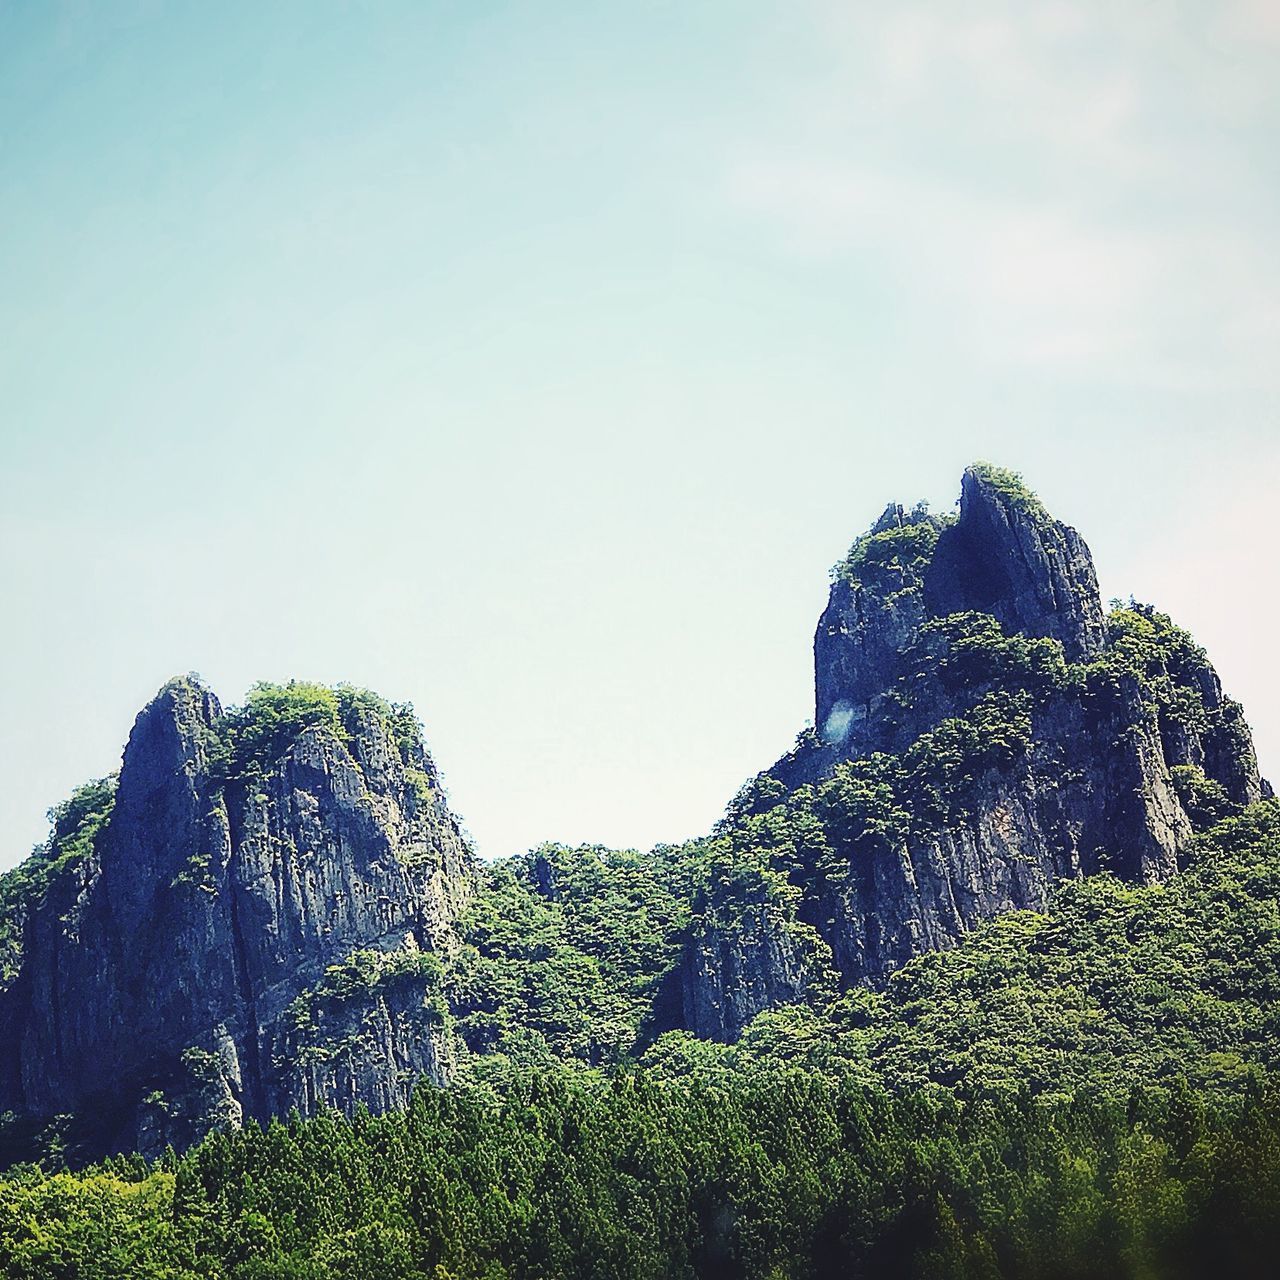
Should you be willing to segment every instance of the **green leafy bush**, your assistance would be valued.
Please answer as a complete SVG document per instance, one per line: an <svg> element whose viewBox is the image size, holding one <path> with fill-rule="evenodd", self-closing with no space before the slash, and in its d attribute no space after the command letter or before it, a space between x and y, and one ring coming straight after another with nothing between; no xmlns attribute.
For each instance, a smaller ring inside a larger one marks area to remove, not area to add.
<svg viewBox="0 0 1280 1280"><path fill-rule="evenodd" d="M231 777L263 773L285 753L301 733L310 728L318 728L339 739L345 739L348 734L343 722L342 705L336 690L318 684L293 680L284 685L261 681L250 690L242 707L228 709L217 729L231 752L228 767Z"/></svg>
<svg viewBox="0 0 1280 1280"><path fill-rule="evenodd" d="M346 684L331 687L311 682L292 680L285 685L261 681L250 690L242 706L229 708L215 727L216 743L212 754L219 773L228 778L259 776L268 771L290 748L302 733L316 728L343 743L351 743L362 720L371 719L384 725L405 764L421 773L424 760L420 728L412 705L391 703L371 691Z"/></svg>
<svg viewBox="0 0 1280 1280"><path fill-rule="evenodd" d="M922 507L906 517L903 523L872 531L859 537L846 556L833 570L833 578L859 583L876 595L882 597L922 585L924 572L932 558L944 520L929 515Z"/></svg>
<svg viewBox="0 0 1280 1280"><path fill-rule="evenodd" d="M368 948L354 951L338 963L327 966L320 981L295 999L286 1013L296 1031L313 1026L320 1015L357 1000L367 1000L401 982L410 981L421 985L428 994L441 995L443 983L443 966L440 957L434 952L411 949L390 951Z"/></svg>

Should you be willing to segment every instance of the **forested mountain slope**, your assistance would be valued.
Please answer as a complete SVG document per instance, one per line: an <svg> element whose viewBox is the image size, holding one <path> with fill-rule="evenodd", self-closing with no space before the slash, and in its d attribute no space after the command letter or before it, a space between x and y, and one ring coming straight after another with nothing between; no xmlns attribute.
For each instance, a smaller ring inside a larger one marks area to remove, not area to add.
<svg viewBox="0 0 1280 1280"><path fill-rule="evenodd" d="M1280 942L1280 805L1267 801L1196 841L1186 873L1168 884L1134 887L1107 876L1054 890L1045 915L1021 913L987 924L950 951L911 960L879 994L859 989L823 1010L765 1013L734 1046L696 1040L682 1032L657 1041L642 1065L603 1070L565 1063L524 1070L503 1055L478 1055L450 1089L421 1088L406 1112L291 1119L214 1135L182 1157L119 1157L75 1175L15 1169L0 1186L0 1273L15 1277L205 1277L392 1280L663 1280L670 1278L1023 1277L1063 1280L1271 1276L1280 1239L1280 1091L1274 1077ZM58 1165L60 1135L50 1134L44 1163ZM545 919L529 945L553 944ZM593 932L581 918L562 933Z"/></svg>
<svg viewBox="0 0 1280 1280"><path fill-rule="evenodd" d="M1107 870L1133 884L1167 880L1197 826L1266 795L1239 705L1226 698L1204 651L1158 611L1135 605L1104 616L1089 551L1075 531L1053 519L1016 476L989 466L965 473L958 515L941 517L892 505L836 569L830 599L815 637L816 731L802 735L793 751L741 793L722 827L729 851L721 879L707 887L686 953L682 992L687 1027L699 1035L731 1041L762 1008L806 997L832 974L841 985L879 985L909 958L948 946L983 920L1013 908L1042 908L1055 881Z"/></svg>
<svg viewBox="0 0 1280 1280"><path fill-rule="evenodd" d="M1207 1087L1270 1062L1274 1028L1263 1013L1275 956L1259 935L1274 888L1264 870L1236 888L1238 913L1212 914L1195 834L1238 815L1250 848L1269 849L1268 816L1248 729L1199 646L1160 612L1136 603L1104 613L1087 547L1010 473L982 465L966 472L957 514L890 506L837 567L815 642L816 724L787 755L744 787L707 838L643 853L551 846L487 867L470 853L411 709L346 686L262 685L228 709L194 677L171 681L137 718L118 777L90 784L53 812L50 841L0 883L0 1106L9 1112L10 1159L55 1141L75 1157L186 1146L207 1132L289 1113L403 1111L416 1085L501 1083L533 1070L610 1069L637 1059L683 1081L742 1067L803 1065L891 1090L921 1083L1029 1085L1046 1092L1093 1081L1102 1062L1113 1082L1187 1074Z"/></svg>

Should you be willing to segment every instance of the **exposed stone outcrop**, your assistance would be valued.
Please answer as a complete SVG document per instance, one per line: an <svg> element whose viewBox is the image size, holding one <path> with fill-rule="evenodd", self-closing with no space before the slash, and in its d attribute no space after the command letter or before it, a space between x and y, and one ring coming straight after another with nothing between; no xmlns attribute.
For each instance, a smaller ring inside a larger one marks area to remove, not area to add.
<svg viewBox="0 0 1280 1280"><path fill-rule="evenodd" d="M815 723L822 738L832 746L854 751L871 741L887 694L892 689L904 650L914 640L927 615L924 598L925 570L946 522L920 508L910 512L892 503L863 539L856 543L849 561L839 567L815 635ZM892 551L885 558L873 554L882 546Z"/></svg>
<svg viewBox="0 0 1280 1280"><path fill-rule="evenodd" d="M899 705L887 702L903 669L903 660L927 620L969 611L993 615L1007 632L1059 639L1069 661L1094 658L1105 645L1106 629L1093 561L1078 532L1050 517L1035 497L992 468L970 468L963 477L959 517L939 517L923 509L891 504L838 569L815 635L815 725L836 755L853 756L884 748L886 707L894 717L900 715ZM908 723L893 722L898 735L927 728L936 707Z"/></svg>
<svg viewBox="0 0 1280 1280"><path fill-rule="evenodd" d="M545 849L533 854L526 874L534 893L565 910L540 923L528 948L496 914L519 908L497 875L466 920L459 918L486 877L466 846L411 714L360 691L268 687L259 703L227 713L196 679L170 682L135 721L114 796L108 779L90 785L57 811L49 844L21 871L0 936L0 1106L38 1123L70 1113L92 1128L82 1152L186 1145L210 1129L299 1110L405 1107L417 1081L447 1082L459 1060L520 1034L517 988L530 987L523 1017L577 989L554 965L576 965L598 977L618 949L589 877L579 882ZM966 473L957 515L891 504L838 567L814 641L816 728L740 794L713 836L672 860L668 906L626 917L628 1002L648 1005L645 1035L680 1025L704 1037L733 1041L762 1009L824 997L838 986L879 985L915 955L950 946L980 923L1012 908L1043 908L1056 881L1108 870L1136 884L1166 880L1197 830L1265 795L1247 726L1201 649L1161 614L1138 604L1104 617L1089 549L1008 472L981 466Z"/></svg>
<svg viewBox="0 0 1280 1280"><path fill-rule="evenodd" d="M822 979L822 966L816 955L816 934L767 904L754 903L744 909L731 923L722 922L696 930L684 956L682 985L684 1023L706 1039L735 1041L747 1024L762 1009L803 1000Z"/></svg>
<svg viewBox="0 0 1280 1280"><path fill-rule="evenodd" d="M114 811L92 854L57 879L27 923L22 970L3 1000L4 1107L40 1116L72 1112L96 1117L99 1144L107 1149L187 1142L210 1127L282 1113L290 1106L402 1106L413 1077L447 1078L450 1056L430 994L413 974L348 990L343 1007L299 1028L296 1003L354 954L412 956L448 945L450 926L475 877L474 862L443 799L435 768L416 735L396 741L384 716L357 702L340 732L325 724L304 728L274 757L229 778L221 710L215 697L192 679L171 681L138 717L126 748Z"/></svg>
<svg viewBox="0 0 1280 1280"><path fill-rule="evenodd" d="M778 863L798 890L795 919L813 926L830 951L812 963L831 962L844 984L878 984L915 954L949 946L982 921L1013 908L1043 908L1053 882L1106 869L1139 884L1171 876L1204 808L1247 804L1267 794L1239 706L1226 698L1206 655L1162 616L1138 606L1105 620L1089 549L1074 530L1054 520L1013 474L981 466L965 472L958 517L891 505L839 566L815 638L816 730L764 775L736 817L742 823L778 804L802 811L830 848L818 869ZM728 1040L759 1010L797 998L814 976L792 956L775 960L760 940L717 925L732 916L732 884L692 931L682 970L687 1027L701 1035ZM826 782L851 766L855 777L875 777L894 807L870 817Z"/></svg>
<svg viewBox="0 0 1280 1280"><path fill-rule="evenodd" d="M925 578L924 591L926 611L934 617L969 611L992 614L1008 632L1050 637L1061 641L1069 661L1094 656L1103 648L1107 632L1091 552L1075 529L1051 518L1037 499L992 468L969 468L963 476L959 518L942 530Z"/></svg>

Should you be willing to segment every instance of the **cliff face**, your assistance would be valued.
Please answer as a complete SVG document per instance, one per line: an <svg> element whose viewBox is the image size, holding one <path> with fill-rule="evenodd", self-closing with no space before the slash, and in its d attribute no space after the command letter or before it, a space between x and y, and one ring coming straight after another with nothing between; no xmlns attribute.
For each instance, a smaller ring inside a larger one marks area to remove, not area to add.
<svg viewBox="0 0 1280 1280"><path fill-rule="evenodd" d="M128 741L111 819L90 854L58 876L27 919L21 970L3 999L3 1108L40 1116L71 1112L95 1116L103 1148L183 1144L212 1125L327 1105L348 1109L361 1101L376 1111L404 1103L416 1075L442 1081L449 1075L449 1053L433 988L432 952L448 945L451 923L474 881L474 867L420 740L369 702L352 701L339 721L310 724L241 762L226 742L230 729L215 696L190 679L169 683L139 716Z"/></svg>
<svg viewBox="0 0 1280 1280"><path fill-rule="evenodd" d="M699 1035L731 1040L755 1012L803 992L821 963L833 966L842 984L874 984L922 951L948 947L982 920L1014 908L1042 908L1053 881L1106 869L1137 884L1168 878L1197 826L1266 794L1239 706L1227 699L1205 654L1163 616L1138 606L1104 617L1091 555L1077 532L1053 519L1012 474L984 467L966 472L956 518L891 506L839 567L815 639L816 732L743 792L723 825L722 837L738 850L763 847L795 893L791 914L774 912L771 937L743 936L717 922L732 915L733 883L708 893L690 939L683 968L687 1025ZM826 946L803 966L772 959L794 922L810 924Z"/></svg>
<svg viewBox="0 0 1280 1280"><path fill-rule="evenodd" d="M1094 567L1088 547L1074 529L1051 518L1036 498L1012 479L991 468L972 468L963 475L959 518L942 529L926 574L924 592L928 614L937 617L974 610L994 616L1007 631L1054 638L1062 643L1068 661L1094 656L1105 646L1106 630Z"/></svg>
<svg viewBox="0 0 1280 1280"><path fill-rule="evenodd" d="M891 505L838 566L815 638L816 730L741 792L711 837L641 855L548 848L486 873L468 852L412 715L359 690L263 686L230 711L195 680L173 680L136 719L116 787L100 779L57 808L49 845L0 881L0 1106L36 1123L71 1113L91 1127L81 1152L185 1145L211 1128L302 1110L404 1107L417 1080L444 1083L467 1057L496 1051L519 1063L567 1056L598 1065L680 1025L707 1039L734 1040L762 1009L830 998L840 987L877 986L919 953L949 947L985 919L1015 908L1044 908L1054 881L1107 870L1135 884L1165 880L1194 833L1264 796L1247 727L1202 650L1166 617L1139 604L1104 615L1089 549L1009 473L977 467L966 473L956 516Z"/></svg>
<svg viewBox="0 0 1280 1280"><path fill-rule="evenodd" d="M745 905L729 919L703 924L689 939L681 967L684 1025L704 1038L735 1041L753 1017L763 1009L806 1000L826 978L821 945L814 932L776 904L755 902Z"/></svg>

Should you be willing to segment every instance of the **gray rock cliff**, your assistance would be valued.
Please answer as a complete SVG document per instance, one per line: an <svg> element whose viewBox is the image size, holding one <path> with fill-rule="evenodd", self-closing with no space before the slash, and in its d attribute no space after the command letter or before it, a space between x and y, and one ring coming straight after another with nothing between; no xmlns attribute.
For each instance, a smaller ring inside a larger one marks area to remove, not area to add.
<svg viewBox="0 0 1280 1280"><path fill-rule="evenodd" d="M451 923L470 892L477 871L419 737L367 697L344 706L342 720L304 725L246 762L234 760L233 727L213 695L192 679L170 681L138 717L125 750L114 809L91 854L57 878L27 921L21 970L0 1004L4 1035L0 1107L41 1117L68 1112L94 1117L103 1149L182 1145L211 1127L301 1109L403 1106L418 1075L443 1082L450 1072L450 1051L433 987L433 952L449 946Z"/></svg>
<svg viewBox="0 0 1280 1280"><path fill-rule="evenodd" d="M212 1129L299 1111L403 1108L419 1081L445 1083L491 1049L525 1062L531 1046L603 1063L626 1041L677 1028L732 1042L761 1011L884 982L915 955L947 947L1000 912L1045 906L1055 881L1107 871L1137 884L1171 877L1195 833L1265 795L1246 722L1201 649L1165 615L1137 602L1104 614L1089 548L1010 473L985 465L966 471L956 514L890 505L839 564L815 636L815 729L739 793L710 837L655 851L645 873L536 851L525 869L482 868L467 847L411 710L343 686L258 686L242 707L225 709L197 679L172 680L135 721L118 779L89 783L55 811L50 841L0 882L0 1108L35 1126L73 1115L82 1153L184 1146Z"/></svg>
<svg viewBox="0 0 1280 1280"><path fill-rule="evenodd" d="M1053 519L1014 474L984 466L966 471L956 517L891 505L839 566L815 638L816 731L740 794L722 827L740 848L764 849L795 892L793 910L745 932L720 922L734 917L734 885L720 886L691 932L682 969L686 1025L698 1035L731 1040L756 1011L802 997L824 964L833 967L842 985L875 984L922 951L947 948L985 919L1016 908L1042 908L1055 880L1107 870L1139 884L1166 879L1198 826L1267 794L1239 706L1225 697L1205 653L1157 611L1136 605L1104 616L1091 555L1077 532ZM826 946L803 964L784 944L794 923L811 925Z"/></svg>

